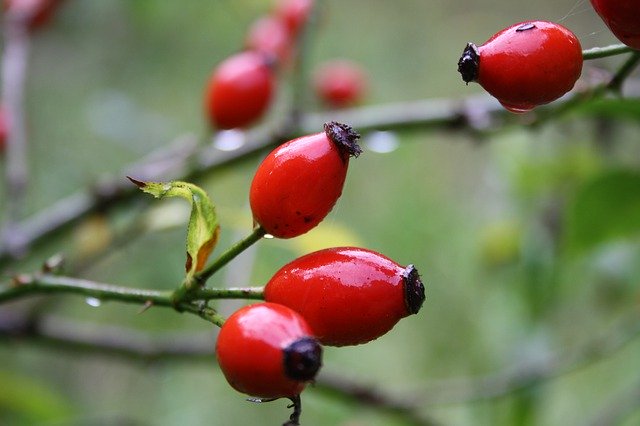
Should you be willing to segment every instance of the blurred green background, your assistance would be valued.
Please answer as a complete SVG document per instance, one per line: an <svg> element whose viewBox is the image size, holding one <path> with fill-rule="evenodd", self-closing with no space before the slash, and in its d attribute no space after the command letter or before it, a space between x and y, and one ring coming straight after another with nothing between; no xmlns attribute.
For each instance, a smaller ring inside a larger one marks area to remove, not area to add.
<svg viewBox="0 0 640 426"><path fill-rule="evenodd" d="M396 396L410 395L418 401L418 412L444 425L543 425L588 424L639 387L640 340L632 340L605 360L494 399L489 389L448 386L443 380L474 377L504 371L529 361L544 363L556 355L568 357L596 337L609 335L611 327L640 308L640 171L640 114L637 99L627 104L586 108L538 127L508 126L481 139L460 132L411 130L393 133L399 143L394 151L383 154L370 149L351 164L344 193L331 214L317 229L294 241L266 240L211 280L211 285L262 285L281 265L310 250L350 243L377 250L403 264L414 263L427 285L427 299L420 314L402 320L390 334L363 346L325 349L324 371L365 383ZM248 24L271 8L271 1L66 0L51 25L33 38L27 92L30 179L27 213L34 213L79 189L87 187L186 133L207 134L202 112L202 89L214 65L240 48ZM277 425L289 415L284 401L259 405L250 403L228 386L215 364L213 326L197 318L157 308L138 315L139 307L112 303L92 307L81 298L70 296L27 301L58 320L77 322L90 334L96 325L140 331L180 342L181 335L200 335L211 347L211 359L139 363L101 355L66 351L15 340L0 341L0 425ZM562 23L576 33L585 48L616 43L586 0L499 1L326 0L309 52L309 68L336 56L360 61L370 74L370 92L364 105L446 97L458 98L482 92L478 85L464 85L455 69L466 41L483 42L496 31L521 20L544 19ZM170 290L183 278L185 226L141 234L83 266L80 275L98 281ZM223 226L219 251L251 230L247 191L259 158L253 157L197 181L216 201ZM3 283L10 273L32 270L51 254L61 252L77 263L119 223L145 212L145 204L134 202L103 219L95 216L4 271ZM411 420L310 386L303 395L303 425L409 425ZM160 216L174 215L185 225L189 210L181 202L157 201L152 206ZM617 69L623 57L586 62L584 75ZM640 403L623 416L620 425L640 424ZM320 108L309 92L304 105L309 112ZM238 302L216 304L228 315ZM0 310L21 309L25 303L0 306ZM432 392L452 388L450 399Z"/></svg>

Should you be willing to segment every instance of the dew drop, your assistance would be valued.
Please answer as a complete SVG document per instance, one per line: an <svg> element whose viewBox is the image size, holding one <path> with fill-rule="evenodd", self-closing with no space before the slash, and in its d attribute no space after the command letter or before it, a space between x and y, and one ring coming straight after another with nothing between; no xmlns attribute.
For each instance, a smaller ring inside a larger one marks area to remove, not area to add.
<svg viewBox="0 0 640 426"><path fill-rule="evenodd" d="M530 111L536 106L534 105L529 105L525 104L519 105L514 105L501 102L504 108L513 113L518 114L522 114Z"/></svg>
<svg viewBox="0 0 640 426"><path fill-rule="evenodd" d="M263 238L268 239L273 239L274 237L273 235L269 234L265 234L263 237Z"/></svg>
<svg viewBox="0 0 640 426"><path fill-rule="evenodd" d="M388 131L377 131L369 133L364 141L364 144L368 150L381 154L388 153L395 151L399 146L399 141L397 136L394 132Z"/></svg>
<svg viewBox="0 0 640 426"><path fill-rule="evenodd" d="M86 304L92 307L100 307L102 302L101 301L100 299L92 297L87 297L85 300Z"/></svg>
<svg viewBox="0 0 640 426"><path fill-rule="evenodd" d="M233 151L238 149L242 147L245 143L245 135L243 131L236 129L231 129L229 130L223 130L218 132L214 138L213 142L213 146L219 150L224 151Z"/></svg>

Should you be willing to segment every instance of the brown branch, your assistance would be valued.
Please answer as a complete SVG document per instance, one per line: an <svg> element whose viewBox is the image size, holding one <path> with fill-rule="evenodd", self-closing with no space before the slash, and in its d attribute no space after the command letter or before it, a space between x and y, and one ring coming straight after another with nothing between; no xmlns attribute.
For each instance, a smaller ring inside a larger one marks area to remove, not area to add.
<svg viewBox="0 0 640 426"><path fill-rule="evenodd" d="M401 395L389 393L370 383L353 380L338 374L322 371L317 380L315 387L325 393L349 397L359 402L410 418L418 424L434 424L429 419L425 419L419 411L429 406L470 403L501 398L587 367L609 358L635 340L640 336L640 316L636 311L622 319L607 332L567 353L561 352L549 356L543 361L526 363L481 377L446 380L432 383ZM213 357L213 342L208 338L204 340L202 336L154 337L131 330L93 326L86 329L77 324L50 317L36 318L27 314L5 312L0 312L0 341L37 343L67 351L79 351L98 355L115 356L135 361L188 361L200 359L210 361Z"/></svg>
<svg viewBox="0 0 640 426"><path fill-rule="evenodd" d="M247 143L235 151L221 151L210 145L198 145L193 136L184 136L177 139L167 148L122 171L113 177L104 178L90 190L84 190L61 199L57 203L16 225L27 248L74 224L93 213L110 208L128 200L137 193L136 188L124 177L128 175L147 180L195 180L202 176L261 153L298 134L289 134L291 123L285 121L250 130L246 136ZM362 107L326 113L312 113L301 116L298 132L302 134L318 132L326 121L335 120L348 123L361 132L376 130L420 129L425 130L442 129L474 132L478 133L501 128L510 120L516 122L521 118L506 112L495 99L483 95L457 99L435 99ZM540 109L539 120L532 123L554 119L559 115L552 112L565 109L564 104L576 105L574 98L569 97ZM0 246L0 267L4 266L13 256L7 244ZM640 86L628 84L627 96L640 94ZM579 93L575 97L584 96Z"/></svg>

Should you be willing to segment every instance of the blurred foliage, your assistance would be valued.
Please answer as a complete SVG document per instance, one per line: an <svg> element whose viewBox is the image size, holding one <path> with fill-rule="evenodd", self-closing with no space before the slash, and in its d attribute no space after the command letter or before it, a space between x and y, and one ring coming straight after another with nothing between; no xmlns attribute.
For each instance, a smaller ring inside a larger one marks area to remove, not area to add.
<svg viewBox="0 0 640 426"><path fill-rule="evenodd" d="M640 307L640 202L640 127L638 99L609 98L585 103L558 120L538 126L513 125L479 139L463 133L399 131L397 149L383 154L369 150L352 162L343 195L329 217L308 235L292 241L264 240L240 266L248 277L229 269L213 276L210 285L259 285L297 255L329 245L358 244L419 268L428 290L423 312L402 321L391 333L365 346L326 349L324 368L398 394L415 388L414 397L437 380L490 374L525 362L564 353L609 329L619 317ZM35 213L63 197L95 183L186 132L206 135L201 93L212 66L241 47L246 27L271 6L269 1L66 0L51 26L33 37L27 99L31 176L28 197L28 213ZM93 325L126 327L162 336L164 332L205 333L211 341L211 361L130 363L104 356L68 352L14 341L0 341L0 424L93 425L229 425L278 424L287 416L286 401L252 405L228 386L215 364L213 353L215 329L205 321L157 308L138 315L139 307L110 303L94 307L73 296L30 300L0 307L0 313L33 305L41 312L76 321L91 330ZM575 32L585 48L616 42L586 1L564 0L550 2L326 0L309 54L310 68L328 58L345 57L361 62L371 74L371 92L365 105L437 97L461 97L482 92L478 85L464 86L454 68L466 41L484 42L493 32L517 21L536 18L560 21ZM149 201L141 194L133 203L104 217L91 218L70 235L55 236L27 259L4 272L30 271L53 253L64 252L82 277L132 286L172 290L181 280L184 272L184 236L189 210L174 209L168 200L151 205L172 226L149 226L152 232L127 233L127 225L148 211ZM640 366L640 343L637 339L607 360L500 398L421 407L419 411L446 425L546 425L585 424L607 408L613 396L638 385ZM217 252L248 233L252 227L247 192L258 158L251 158L196 181L215 201L222 228ZM405 418L310 388L303 394L303 425L409 425ZM614 71L623 58L609 58L585 63L585 71ZM88 255L117 240L118 232L126 238L97 259ZM217 302L223 313L237 308L238 301ZM320 108L309 92L304 105L308 111ZM284 104L292 89L284 82L280 102ZM637 424L638 410L620 424Z"/></svg>

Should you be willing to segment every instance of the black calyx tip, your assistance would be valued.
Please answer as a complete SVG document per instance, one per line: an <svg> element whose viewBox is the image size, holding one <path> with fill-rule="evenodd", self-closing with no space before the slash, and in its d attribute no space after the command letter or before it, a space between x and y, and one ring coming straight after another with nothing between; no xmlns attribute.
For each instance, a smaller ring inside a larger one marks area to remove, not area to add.
<svg viewBox="0 0 640 426"><path fill-rule="evenodd" d="M404 284L404 288L405 304L409 314L415 314L419 312L425 300L425 290L424 285L417 270L414 265L408 265L403 272L402 276Z"/></svg>
<svg viewBox="0 0 640 426"><path fill-rule="evenodd" d="M324 131L332 142L335 143L344 158L347 159L350 157L357 157L363 152L357 142L360 137L360 134L354 130L351 126L333 121L324 124Z"/></svg>
<svg viewBox="0 0 640 426"><path fill-rule="evenodd" d="M473 81L476 81L478 77L478 73L480 56L477 46L472 43L467 43L467 44L458 62L458 71L461 75L463 80L466 84Z"/></svg>
<svg viewBox="0 0 640 426"><path fill-rule="evenodd" d="M318 341L312 337L303 337L288 345L284 350L284 367L285 373L290 379L300 381L309 381L314 379L322 364L322 347Z"/></svg>

